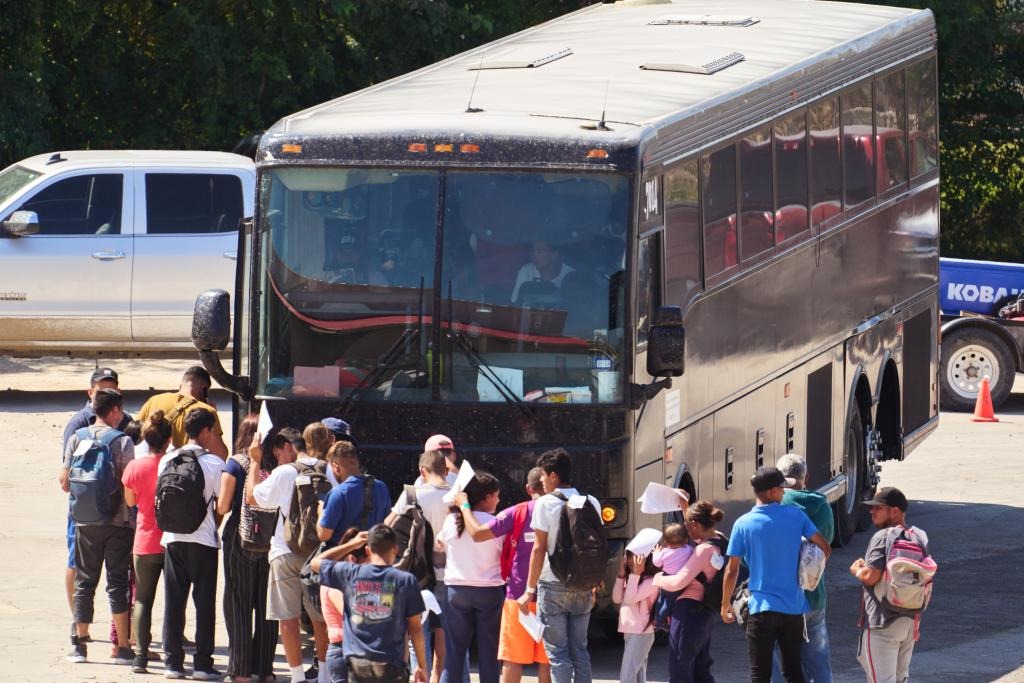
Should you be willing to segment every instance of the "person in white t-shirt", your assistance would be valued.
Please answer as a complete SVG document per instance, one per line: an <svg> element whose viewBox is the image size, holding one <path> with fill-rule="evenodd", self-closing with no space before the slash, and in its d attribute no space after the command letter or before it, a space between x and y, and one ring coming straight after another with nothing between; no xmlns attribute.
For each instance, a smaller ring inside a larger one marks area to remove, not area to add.
<svg viewBox="0 0 1024 683"><path fill-rule="evenodd" d="M274 456L279 464L264 481L259 482L256 473L260 472L262 457L261 435L257 434L249 448L250 465L246 486L246 500L248 504L271 509L278 508L281 515L272 538L269 553L270 573L267 602L267 618L279 621L281 638L289 668L292 683L305 682L300 639L300 616L304 608L313 624L319 683L327 683L329 674L326 659L328 641L326 627L323 617L313 604L300 579L300 571L307 558L290 550L284 536L285 515L290 508L298 471L291 463L296 462L315 467L321 460L301 454L305 450L301 435L293 428L284 428L270 440Z"/></svg>
<svg viewBox="0 0 1024 683"><path fill-rule="evenodd" d="M526 590L520 600L520 609L526 614L530 601L537 600L537 613L544 625L543 641L550 663L552 682L557 683L590 683L592 675L587 639L590 615L594 605L594 591L569 589L552 572L548 557L556 550L557 534L563 505L583 495L571 486L572 468L571 455L565 449L559 448L542 453L536 465L543 470L542 481L546 494L536 500L531 523L536 536L531 558ZM600 520L600 504L593 496L587 495L585 504L591 504L597 511ZM566 500L552 494L561 493Z"/></svg>
<svg viewBox="0 0 1024 683"><path fill-rule="evenodd" d="M454 512L445 521L437 540L438 546L444 549L446 554L445 581L449 606L442 614L445 629L446 643L445 674L448 681L463 681L466 655L474 635L477 641L480 683L499 683L500 671L497 659L501 617L505 591L505 582L501 575L500 558L503 539L498 538L478 543L466 531L462 513ZM462 506L471 510L476 521L483 525L492 520L499 501L500 483L494 476L478 471L463 490L468 499Z"/></svg>
<svg viewBox="0 0 1024 683"><path fill-rule="evenodd" d="M451 490L451 485L446 481L447 461L441 450L428 450L420 455L418 466L419 476L414 485L417 504L420 506L435 538L440 534L446 520L450 515L450 506L443 499ZM436 615L430 613L427 624L428 664L431 659L431 649L433 654L432 670L427 678L434 683L438 683L443 670L445 653L444 634L440 620ZM441 605L445 591L444 576L445 555L437 552L434 558L434 569L436 581L434 591L435 596ZM409 504L404 489L396 501L384 523L390 527L395 519L406 512ZM432 635L433 640L432 647L429 646Z"/></svg>
<svg viewBox="0 0 1024 683"><path fill-rule="evenodd" d="M167 678L185 678L183 640L187 599L191 588L196 617L194 667L193 676L194 680L220 680L220 673L213 668L219 538L217 530L216 500L219 493L224 460L210 452L220 441L215 414L203 409L196 408L188 412L183 420L188 441L185 446L162 457L157 468L157 480L178 453L195 452L204 477L204 498L207 502L206 515L197 530L188 534L164 532L161 541L164 548L164 610L163 643Z"/></svg>
<svg viewBox="0 0 1024 683"><path fill-rule="evenodd" d="M574 272L573 268L564 264L557 248L548 242L540 241L535 241L532 245L531 261L521 267L517 275L511 299L513 303L519 303L520 290L523 285L529 282L548 282L556 290L561 288L562 282L567 275Z"/></svg>
<svg viewBox="0 0 1024 683"><path fill-rule="evenodd" d="M424 453L432 451L437 451L441 453L445 460L446 471L443 476L448 485L453 485L457 478L461 463L461 459L456 452L454 444L450 438L441 434L435 434L428 438L424 446ZM423 484L425 480L421 473L414 483L415 487Z"/></svg>

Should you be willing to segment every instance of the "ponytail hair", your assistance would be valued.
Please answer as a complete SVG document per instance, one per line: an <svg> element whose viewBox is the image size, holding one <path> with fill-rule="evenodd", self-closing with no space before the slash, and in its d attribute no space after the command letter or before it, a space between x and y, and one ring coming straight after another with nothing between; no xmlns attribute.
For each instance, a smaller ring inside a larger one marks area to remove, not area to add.
<svg viewBox="0 0 1024 683"><path fill-rule="evenodd" d="M724 517L724 512L714 506L713 502L706 500L700 500L697 503L690 505L685 514L686 521L696 523L706 529L714 529L717 523L721 521Z"/></svg>
<svg viewBox="0 0 1024 683"><path fill-rule="evenodd" d="M163 411L158 410L149 415L142 431L142 436L149 447L150 453L161 453L165 451L167 446L171 439L172 431L170 423L165 419L165 415Z"/></svg>
<svg viewBox="0 0 1024 683"><path fill-rule="evenodd" d="M467 496L469 505L474 508L490 495L500 490L500 483L497 478L489 473L478 471L465 487L464 491ZM458 536L461 537L465 529L465 522L461 513L456 506L451 506L450 510L454 513Z"/></svg>

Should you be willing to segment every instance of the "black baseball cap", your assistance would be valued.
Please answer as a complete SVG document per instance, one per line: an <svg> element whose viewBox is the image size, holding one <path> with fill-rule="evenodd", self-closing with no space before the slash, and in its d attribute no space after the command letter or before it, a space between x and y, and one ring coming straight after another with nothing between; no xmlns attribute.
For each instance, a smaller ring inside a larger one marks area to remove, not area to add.
<svg viewBox="0 0 1024 683"><path fill-rule="evenodd" d="M769 490L776 487L791 487L795 484L795 480L790 478L785 477L781 471L775 467L760 467L751 478L751 484L755 492L761 492Z"/></svg>
<svg viewBox="0 0 1024 683"><path fill-rule="evenodd" d="M877 491L873 498L869 501L864 501L862 505L871 506L886 506L898 508L905 513L908 508L908 501L905 495L898 489L894 487L883 487Z"/></svg>
<svg viewBox="0 0 1024 683"><path fill-rule="evenodd" d="M95 386L98 382L106 380L111 380L115 382L119 381L117 372L107 366L102 368L98 368L92 373L90 381L90 386Z"/></svg>

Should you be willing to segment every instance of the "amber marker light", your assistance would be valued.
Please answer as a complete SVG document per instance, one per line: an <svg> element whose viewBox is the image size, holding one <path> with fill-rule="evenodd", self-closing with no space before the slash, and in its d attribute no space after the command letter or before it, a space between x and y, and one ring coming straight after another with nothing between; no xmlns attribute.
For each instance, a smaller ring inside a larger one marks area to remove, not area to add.
<svg viewBox="0 0 1024 683"><path fill-rule="evenodd" d="M454 145L450 143L438 143L434 145L434 151L440 153L450 153L454 151Z"/></svg>
<svg viewBox="0 0 1024 683"><path fill-rule="evenodd" d="M408 151L412 153L427 153L427 143L410 143L408 146Z"/></svg>
<svg viewBox="0 0 1024 683"><path fill-rule="evenodd" d="M461 153L480 153L480 147L476 144L462 143L459 148Z"/></svg>
<svg viewBox="0 0 1024 683"><path fill-rule="evenodd" d="M288 153L297 154L302 152L302 145L298 144L292 144L286 143L281 145L281 153Z"/></svg>
<svg viewBox="0 0 1024 683"><path fill-rule="evenodd" d="M586 155L586 158L591 159L608 159L608 151L603 149L589 149Z"/></svg>
<svg viewBox="0 0 1024 683"><path fill-rule="evenodd" d="M601 516L604 523L608 524L615 521L617 515L615 509L610 506L603 506L601 512Z"/></svg>

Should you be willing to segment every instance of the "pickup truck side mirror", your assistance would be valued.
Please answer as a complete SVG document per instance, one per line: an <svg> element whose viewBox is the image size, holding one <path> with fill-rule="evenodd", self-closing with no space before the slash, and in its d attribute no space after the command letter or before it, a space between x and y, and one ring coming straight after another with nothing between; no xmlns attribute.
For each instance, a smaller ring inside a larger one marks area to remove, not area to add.
<svg viewBox="0 0 1024 683"><path fill-rule="evenodd" d="M682 309L677 306L660 306L655 313L653 323L649 331L647 355L647 373L654 377L677 377L683 374L684 366L685 333L682 318Z"/></svg>
<svg viewBox="0 0 1024 683"><path fill-rule="evenodd" d="M197 297L194 310L192 332L193 343L199 351L220 351L226 348L230 338L230 295L225 290L212 289L201 292Z"/></svg>
<svg viewBox="0 0 1024 683"><path fill-rule="evenodd" d="M39 232L39 221L37 213L32 211L15 211L9 218L1 224L5 233L11 236L18 237L36 234Z"/></svg>

